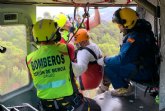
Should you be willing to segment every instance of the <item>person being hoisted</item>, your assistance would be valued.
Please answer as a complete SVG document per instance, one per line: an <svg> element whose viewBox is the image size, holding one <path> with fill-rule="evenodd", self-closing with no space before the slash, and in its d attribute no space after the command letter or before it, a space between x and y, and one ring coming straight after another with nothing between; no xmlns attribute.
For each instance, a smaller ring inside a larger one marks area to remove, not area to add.
<svg viewBox="0 0 165 111"><path fill-rule="evenodd" d="M74 38L74 43L76 44L77 48L76 54L75 55L76 63L72 62L73 68L74 73L75 71L75 75L80 76L79 78L80 86L81 90L88 90L96 88L100 83L102 79L103 74L102 73L102 67L100 67L97 63L97 59L101 58L102 57L102 53L98 46L90 41L89 40L89 35L86 29L79 29L75 35Z"/></svg>

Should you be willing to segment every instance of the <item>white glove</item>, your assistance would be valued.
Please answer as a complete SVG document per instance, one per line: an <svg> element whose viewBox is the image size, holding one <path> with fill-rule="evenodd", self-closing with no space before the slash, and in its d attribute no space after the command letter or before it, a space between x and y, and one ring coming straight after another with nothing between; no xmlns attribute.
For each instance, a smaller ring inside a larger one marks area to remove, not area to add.
<svg viewBox="0 0 165 111"><path fill-rule="evenodd" d="M98 58L97 62L99 65L104 66L105 66L104 59L104 57L103 57L99 59Z"/></svg>

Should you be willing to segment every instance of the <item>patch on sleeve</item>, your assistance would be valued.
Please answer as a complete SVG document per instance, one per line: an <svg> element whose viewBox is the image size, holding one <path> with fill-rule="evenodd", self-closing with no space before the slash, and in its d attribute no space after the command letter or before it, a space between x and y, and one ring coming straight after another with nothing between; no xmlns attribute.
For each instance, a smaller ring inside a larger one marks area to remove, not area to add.
<svg viewBox="0 0 165 111"><path fill-rule="evenodd" d="M131 43L135 42L135 39L131 38L129 38L128 37L127 42Z"/></svg>

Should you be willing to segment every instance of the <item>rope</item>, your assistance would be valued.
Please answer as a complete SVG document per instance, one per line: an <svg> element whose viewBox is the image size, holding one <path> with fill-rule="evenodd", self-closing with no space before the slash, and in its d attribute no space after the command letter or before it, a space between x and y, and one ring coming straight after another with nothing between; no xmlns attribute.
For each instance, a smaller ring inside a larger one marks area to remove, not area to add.
<svg viewBox="0 0 165 111"><path fill-rule="evenodd" d="M128 4L133 0L127 0L127 4Z"/></svg>
<svg viewBox="0 0 165 111"><path fill-rule="evenodd" d="M86 29L89 30L89 12L88 14L89 10L89 7L85 8L87 7L84 8L85 16L84 14L85 17L84 18L88 17L87 18L87 24ZM88 8L88 9L87 10L87 8Z"/></svg>
<svg viewBox="0 0 165 111"><path fill-rule="evenodd" d="M80 28L84 22L84 21L88 14L87 13L86 11L83 16L83 18L78 28L77 28L76 32L74 32L72 36L67 42L67 44L70 42L77 32ZM84 8L86 8L89 4L88 2ZM89 12L89 9L88 10Z"/></svg>

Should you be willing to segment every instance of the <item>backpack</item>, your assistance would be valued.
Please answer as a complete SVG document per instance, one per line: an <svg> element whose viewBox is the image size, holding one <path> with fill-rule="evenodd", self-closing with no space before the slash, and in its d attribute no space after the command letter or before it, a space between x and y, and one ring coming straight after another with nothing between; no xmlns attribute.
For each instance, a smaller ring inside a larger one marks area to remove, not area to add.
<svg viewBox="0 0 165 111"><path fill-rule="evenodd" d="M161 59L160 52L160 48L157 40L156 39L154 34L152 30L151 29L151 24L147 21L143 19L142 18L143 23L146 23L147 24L149 28L147 30L147 27L145 33L147 33L150 37L151 46L151 50L150 53L153 54L154 58L155 73L153 76L153 78L152 82L154 85L158 85L159 81L159 75L160 77L159 72Z"/></svg>
<svg viewBox="0 0 165 111"><path fill-rule="evenodd" d="M154 90L151 95L155 96L156 95L158 94L159 88L159 83L160 79L159 79L160 77L159 72L161 59L160 52L160 48L157 40L156 39L154 34L152 30L151 24L147 21L143 19L139 19L135 30L133 31L138 32L142 33L141 32L146 34L150 36L149 37L150 41L149 39L150 44L149 42L151 49L146 52L145 53L145 54L141 56L138 62L139 67L139 71L141 66L142 68L144 65L143 66L142 62L148 55L152 54L154 57L154 72L152 76L152 80L150 81L134 81L141 84L148 87L146 88L145 93L145 95L148 90L151 94L151 90L153 90L154 88ZM133 72L131 76L129 77L131 78L137 74L138 70L134 72Z"/></svg>

